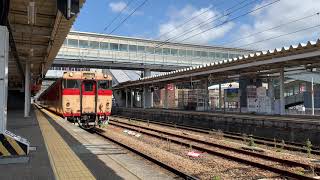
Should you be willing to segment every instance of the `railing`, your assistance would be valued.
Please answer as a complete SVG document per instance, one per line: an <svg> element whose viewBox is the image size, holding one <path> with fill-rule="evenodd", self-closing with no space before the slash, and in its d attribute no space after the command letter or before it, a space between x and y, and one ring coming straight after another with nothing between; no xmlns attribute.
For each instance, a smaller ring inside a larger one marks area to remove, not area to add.
<svg viewBox="0 0 320 180"><path fill-rule="evenodd" d="M196 66L204 64L211 63L219 60L217 59L194 57L180 56L164 55L153 54L138 52L117 51L109 50L94 49L76 48L72 47L62 46L56 58L67 59L93 60L106 61L113 61L124 62L137 63L161 65L189 66Z"/></svg>

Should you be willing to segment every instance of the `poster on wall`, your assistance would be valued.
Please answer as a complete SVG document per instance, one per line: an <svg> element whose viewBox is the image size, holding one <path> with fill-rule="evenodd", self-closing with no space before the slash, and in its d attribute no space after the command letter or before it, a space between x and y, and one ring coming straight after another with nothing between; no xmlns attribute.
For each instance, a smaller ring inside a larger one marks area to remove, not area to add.
<svg viewBox="0 0 320 180"><path fill-rule="evenodd" d="M225 98L226 103L227 102L239 102L240 98L239 100L239 89L237 88L228 88L230 89L225 89L224 91L226 100Z"/></svg>

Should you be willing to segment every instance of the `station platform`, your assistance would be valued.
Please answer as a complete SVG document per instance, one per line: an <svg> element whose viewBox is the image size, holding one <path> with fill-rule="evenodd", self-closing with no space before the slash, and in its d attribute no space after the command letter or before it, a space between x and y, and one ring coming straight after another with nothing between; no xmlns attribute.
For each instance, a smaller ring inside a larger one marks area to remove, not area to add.
<svg viewBox="0 0 320 180"><path fill-rule="evenodd" d="M0 179L17 180L21 179L25 180L44 179L172 179L175 177L168 172L156 168L147 161L136 156L132 153L110 142L99 136L90 133L67 121L57 116L58 118L51 116L46 110L33 107L29 118L23 118L23 109L16 109L8 111L8 130L29 140L30 142L30 153L26 156L21 156L13 158L0 158Z"/></svg>
<svg viewBox="0 0 320 180"><path fill-rule="evenodd" d="M309 139L313 145L320 146L320 119L304 116L299 117L285 116L258 115L250 114L221 113L215 112L188 111L184 110L151 108L146 109L138 108L133 108L113 107L111 114L134 118L158 121L168 123L212 130L220 130L224 132L228 132L252 135L272 139L283 140L290 142L305 144L306 140Z"/></svg>

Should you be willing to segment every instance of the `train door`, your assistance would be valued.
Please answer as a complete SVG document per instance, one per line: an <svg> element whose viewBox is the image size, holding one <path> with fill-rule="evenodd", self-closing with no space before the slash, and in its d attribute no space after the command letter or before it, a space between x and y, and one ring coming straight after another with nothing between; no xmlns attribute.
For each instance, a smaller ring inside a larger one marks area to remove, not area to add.
<svg viewBox="0 0 320 180"><path fill-rule="evenodd" d="M95 115L96 113L96 92L97 90L96 85L96 81L88 80L84 80L83 82L82 80L81 91L81 112L84 116L86 114L91 115Z"/></svg>

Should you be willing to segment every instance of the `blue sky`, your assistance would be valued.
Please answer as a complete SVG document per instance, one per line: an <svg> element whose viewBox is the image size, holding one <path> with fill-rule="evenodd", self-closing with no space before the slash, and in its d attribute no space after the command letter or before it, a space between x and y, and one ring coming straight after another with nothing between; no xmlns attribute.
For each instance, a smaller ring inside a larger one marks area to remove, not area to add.
<svg viewBox="0 0 320 180"><path fill-rule="evenodd" d="M308 40L315 40L319 35L319 27L267 41L263 40L273 37L285 34L315 25L320 24L320 17L315 15L310 18L269 31L237 41L238 39L267 29L320 11L320 0L304 0L302 4L300 0L282 0L252 13L222 25L218 24L229 20L258 7L276 1L274 0L150 0L114 32L111 34L118 35L157 39L159 35L169 31L172 32L161 37L164 40L172 37L172 41L214 45L221 45L237 47L242 45L246 48L253 48L266 49L288 45ZM104 29L130 0L86 0L86 1L73 27L74 30L81 31L103 33L108 34L113 29L136 7L145 0L133 0L126 10L121 15L105 32ZM175 28L180 24L204 11L204 13L180 28ZM235 6L234 10L243 7L237 11L230 14L226 16L226 9ZM182 34L195 27L194 31L182 36ZM205 21L209 18L215 19L221 17L215 21L211 22ZM207 23L200 27L196 27L200 23ZM212 30L202 33L204 30L212 28ZM201 33L189 39L185 38ZM255 42L261 41L261 44ZM234 41L238 42L232 44Z"/></svg>

